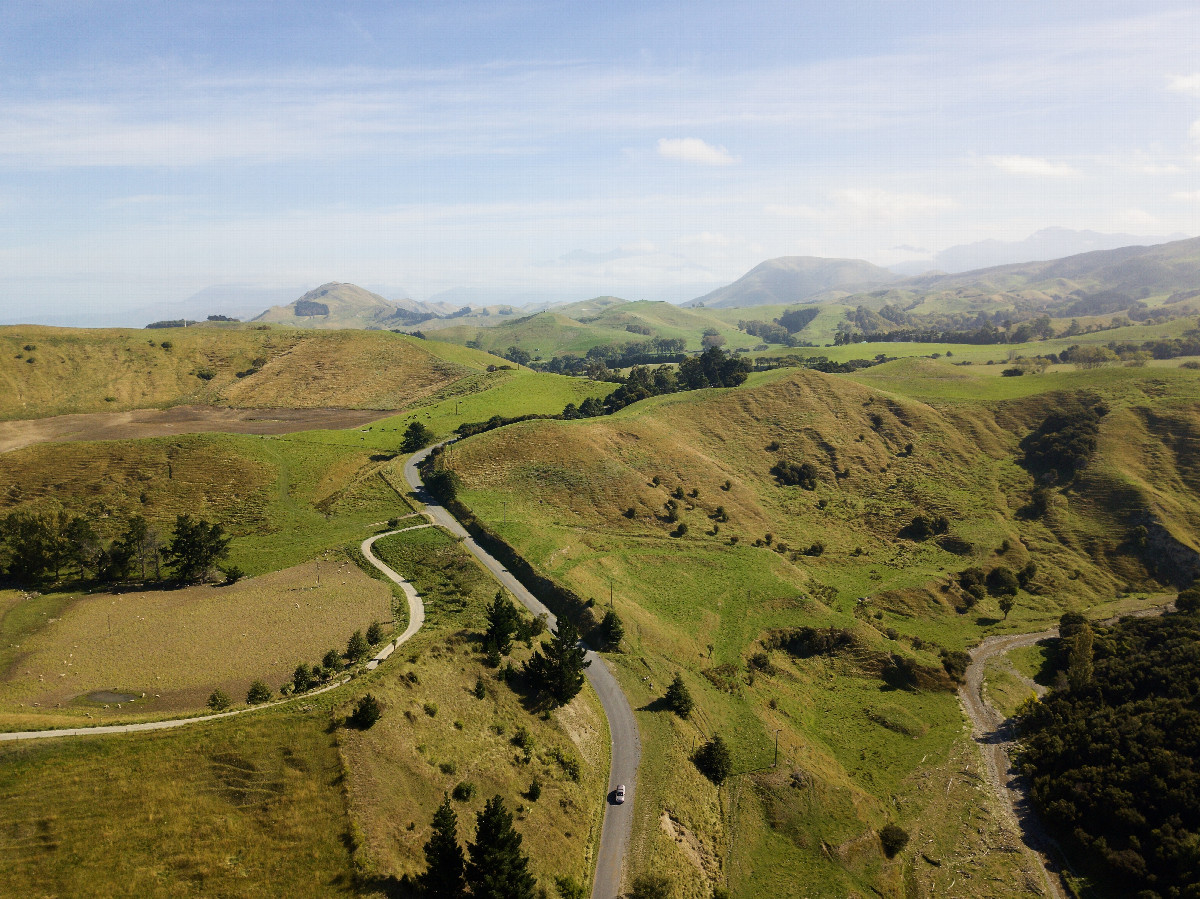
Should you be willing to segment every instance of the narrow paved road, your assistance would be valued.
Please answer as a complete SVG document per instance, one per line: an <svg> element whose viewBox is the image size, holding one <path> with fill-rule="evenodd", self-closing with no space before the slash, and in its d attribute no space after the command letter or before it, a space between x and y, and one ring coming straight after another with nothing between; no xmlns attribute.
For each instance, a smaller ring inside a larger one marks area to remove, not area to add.
<svg viewBox="0 0 1200 899"><path fill-rule="evenodd" d="M0 733L0 742L11 741L131 733L169 729L226 718L273 707L322 694L345 684L350 678L343 678L322 688L274 702L195 717L120 725L102 725L37 731ZM362 553L372 565L402 587L407 599L409 618L408 628L396 639L388 644L368 662L367 669L373 669L390 656L395 649L413 636L424 623L424 606L414 588L398 574L374 555L371 548L376 540L397 533L430 526L423 524L375 535L362 542Z"/></svg>
<svg viewBox="0 0 1200 899"><path fill-rule="evenodd" d="M628 701L612 673L599 655L589 649L586 658L591 662L585 674L601 702L609 724L612 757L608 789L610 798L617 785L624 784L628 793L625 805L615 805L607 798L592 894L593 899L615 899L620 895L625 854L632 830L637 771L640 757L640 742L638 728ZM417 468L434 448L430 447L417 453L409 459L404 468L405 478L417 497L426 504L426 511L432 521L463 540L467 547L494 576L507 589L534 614L547 614L551 628L556 628L556 617L506 569L474 540L458 521L425 490Z"/></svg>

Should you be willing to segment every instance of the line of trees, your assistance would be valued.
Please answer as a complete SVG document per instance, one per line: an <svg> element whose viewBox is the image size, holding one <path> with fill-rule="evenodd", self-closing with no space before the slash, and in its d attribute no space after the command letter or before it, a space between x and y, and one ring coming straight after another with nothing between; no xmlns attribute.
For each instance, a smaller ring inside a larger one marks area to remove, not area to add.
<svg viewBox="0 0 1200 899"><path fill-rule="evenodd" d="M221 525L183 514L178 516L171 537L166 540L143 516L133 515L116 537L108 541L102 540L90 518L61 511L54 513L36 513L17 511L0 519L0 571L14 584L29 586L73 576L78 580L113 584L131 580L152 581L161 580L163 565L170 569L174 580L182 584L206 579L219 561L227 557L230 538Z"/></svg>

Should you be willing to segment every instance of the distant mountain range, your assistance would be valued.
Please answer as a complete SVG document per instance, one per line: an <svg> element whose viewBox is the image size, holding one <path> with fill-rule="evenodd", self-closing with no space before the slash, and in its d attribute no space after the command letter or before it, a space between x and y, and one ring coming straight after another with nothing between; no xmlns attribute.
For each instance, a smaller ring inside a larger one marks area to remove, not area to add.
<svg viewBox="0 0 1200 899"><path fill-rule="evenodd" d="M1131 246L1093 251L1045 261L1015 263L956 273L933 272L906 278L862 261L803 257L784 257L761 263L734 283L684 304L691 307L740 308L767 305L838 302L849 306L916 305L942 294L957 308L994 306L999 302L1043 304L1102 291L1114 292L1132 302L1151 296L1200 289L1200 237L1149 246Z"/></svg>
<svg viewBox="0 0 1200 899"><path fill-rule="evenodd" d="M861 260L798 256L773 259L760 264L732 284L699 297L683 305L687 307L732 308L751 306L798 303L833 290L852 293L899 280L900 275Z"/></svg>
<svg viewBox="0 0 1200 899"><path fill-rule="evenodd" d="M1185 239L1188 235L1180 234L1157 237L1142 237L1126 234L1109 234L1086 230L1082 231L1054 227L1043 229L1020 241L985 240L980 242L953 246L934 255L931 259L905 262L889 267L892 271L907 275L914 275L934 271L957 273L1002 265L1054 259L1091 252L1133 246L1147 246Z"/></svg>

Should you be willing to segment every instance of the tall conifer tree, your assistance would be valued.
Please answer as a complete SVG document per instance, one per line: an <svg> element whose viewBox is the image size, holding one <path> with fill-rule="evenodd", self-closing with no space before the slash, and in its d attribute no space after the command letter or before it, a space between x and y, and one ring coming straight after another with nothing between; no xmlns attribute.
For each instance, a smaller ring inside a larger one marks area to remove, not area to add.
<svg viewBox="0 0 1200 899"><path fill-rule="evenodd" d="M428 866L426 871L416 878L423 896L433 899L465 899L466 893L464 878L464 854L457 838L457 817L450 804L449 796L445 795L433 818L433 833L423 848Z"/></svg>

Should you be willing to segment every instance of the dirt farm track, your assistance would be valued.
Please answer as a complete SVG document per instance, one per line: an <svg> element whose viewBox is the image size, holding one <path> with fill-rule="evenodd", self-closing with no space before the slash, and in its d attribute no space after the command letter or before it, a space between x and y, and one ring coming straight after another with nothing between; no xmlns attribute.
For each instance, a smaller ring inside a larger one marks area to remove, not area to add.
<svg viewBox="0 0 1200 899"><path fill-rule="evenodd" d="M0 421L0 454L43 442L66 442L133 439L205 432L218 432L252 434L282 434L315 429L342 429L363 425L394 413L388 411L337 409L238 409L194 405L159 409L148 409L109 413L70 414L39 419Z"/></svg>

